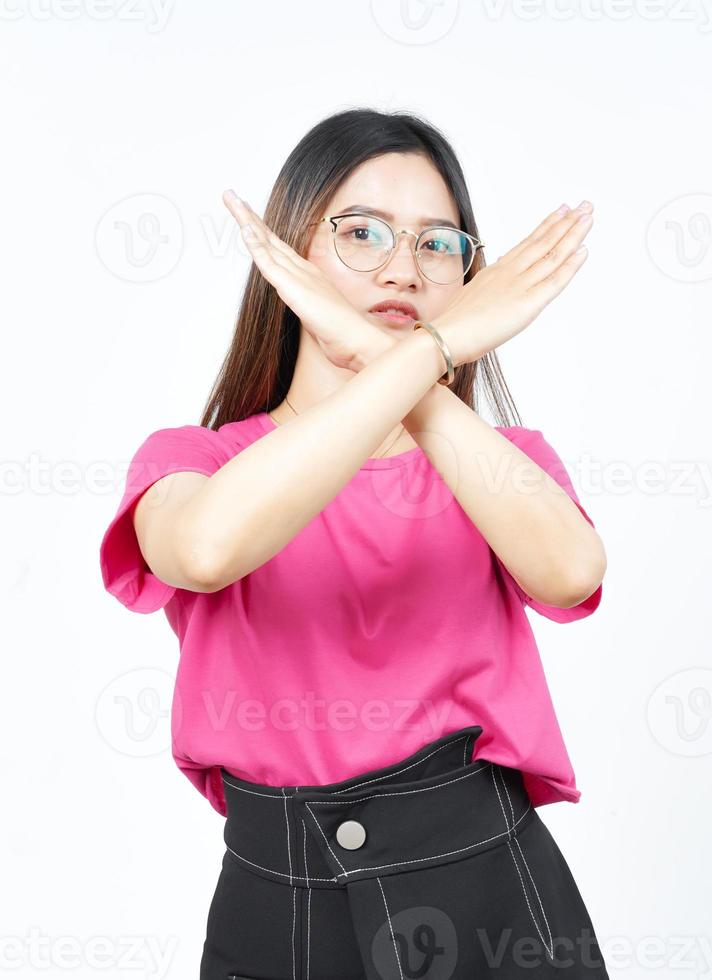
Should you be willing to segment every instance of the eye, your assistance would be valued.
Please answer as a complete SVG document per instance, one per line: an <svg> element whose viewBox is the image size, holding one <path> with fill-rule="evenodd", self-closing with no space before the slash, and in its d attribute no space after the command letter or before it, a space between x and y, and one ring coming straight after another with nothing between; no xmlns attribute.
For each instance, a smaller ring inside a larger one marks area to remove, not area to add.
<svg viewBox="0 0 712 980"><path fill-rule="evenodd" d="M359 215L344 217L339 223L336 234L338 241L345 246L357 246L364 245L379 247L386 246L390 237L389 228L378 219Z"/></svg>
<svg viewBox="0 0 712 980"><path fill-rule="evenodd" d="M432 237L424 240L421 246L424 249L436 253L446 253L453 250L453 244L451 239L436 237Z"/></svg>

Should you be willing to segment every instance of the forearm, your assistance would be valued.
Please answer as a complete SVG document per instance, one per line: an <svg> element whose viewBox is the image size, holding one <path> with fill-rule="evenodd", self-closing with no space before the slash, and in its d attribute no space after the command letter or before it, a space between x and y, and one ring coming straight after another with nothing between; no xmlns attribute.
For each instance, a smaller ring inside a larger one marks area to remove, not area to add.
<svg viewBox="0 0 712 980"><path fill-rule="evenodd" d="M525 592L542 603L564 607L577 604L593 592L601 581L606 567L605 552L600 537L569 496L555 480L508 439L487 423L445 386L434 384L403 419L407 429L427 453L431 463L449 487L462 508Z"/></svg>
<svg viewBox="0 0 712 980"><path fill-rule="evenodd" d="M251 572L275 555L333 499L443 372L443 358L437 346L425 331L417 331L396 344L385 342L372 352L376 355L336 391L248 446L209 478L186 506L183 522L209 581L212 592Z"/></svg>

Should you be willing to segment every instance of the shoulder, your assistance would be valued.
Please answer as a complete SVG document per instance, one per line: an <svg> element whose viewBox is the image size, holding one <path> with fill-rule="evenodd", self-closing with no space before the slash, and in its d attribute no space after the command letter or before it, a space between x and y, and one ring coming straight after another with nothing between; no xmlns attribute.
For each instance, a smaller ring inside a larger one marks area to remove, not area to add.
<svg viewBox="0 0 712 980"><path fill-rule="evenodd" d="M136 457L140 458L149 457L155 461L188 462L192 458L199 458L222 465L257 438L263 432L256 415L252 415L242 420L226 423L217 429L195 424L165 427L152 431L143 441L137 450Z"/></svg>
<svg viewBox="0 0 712 980"><path fill-rule="evenodd" d="M539 429L532 429L522 426L494 426L498 431L507 438L523 452L534 462L547 472L575 496L570 476L560 455Z"/></svg>
<svg viewBox="0 0 712 980"><path fill-rule="evenodd" d="M132 467L151 465L157 467L176 466L178 469L181 465L199 463L209 468L214 464L221 465L228 457L229 442L216 431L203 426L187 424L186 425L160 428L149 433L140 444L132 459Z"/></svg>
<svg viewBox="0 0 712 980"><path fill-rule="evenodd" d="M541 430L528 428L523 426L514 425L512 426L494 426L494 428L511 441L518 445L524 443L534 443L544 438Z"/></svg>
<svg viewBox="0 0 712 980"><path fill-rule="evenodd" d="M511 442L532 458L552 452L552 448L543 435L542 430L529 428L522 426L514 425L512 426L495 426L494 428L503 435Z"/></svg>

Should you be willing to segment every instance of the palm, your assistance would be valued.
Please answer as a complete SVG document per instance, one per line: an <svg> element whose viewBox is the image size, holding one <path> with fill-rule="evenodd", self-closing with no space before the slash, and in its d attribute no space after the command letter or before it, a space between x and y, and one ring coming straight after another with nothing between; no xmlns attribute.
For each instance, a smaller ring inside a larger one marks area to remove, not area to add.
<svg viewBox="0 0 712 980"><path fill-rule="evenodd" d="M226 192L222 200L236 219L255 263L263 275L274 287L280 297L299 319L306 330L314 337L329 360L337 366L349 368L372 332L378 333L378 328L357 311L320 268L300 255L271 230L248 205ZM252 227L252 235L247 229Z"/></svg>

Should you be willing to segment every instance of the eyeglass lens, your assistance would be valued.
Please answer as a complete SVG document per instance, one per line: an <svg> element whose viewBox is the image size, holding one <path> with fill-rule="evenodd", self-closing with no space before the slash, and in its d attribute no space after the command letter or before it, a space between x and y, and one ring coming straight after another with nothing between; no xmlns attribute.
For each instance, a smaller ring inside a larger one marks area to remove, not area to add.
<svg viewBox="0 0 712 980"><path fill-rule="evenodd" d="M365 215L355 215L339 218L334 235L334 243L340 259L355 271L372 271L383 265L394 247L394 238L389 226L377 218ZM422 272L426 277L439 284L452 283L462 278L469 268L474 254L474 248L470 239L456 229L445 227L431 228L421 237L417 253L417 259Z"/></svg>

